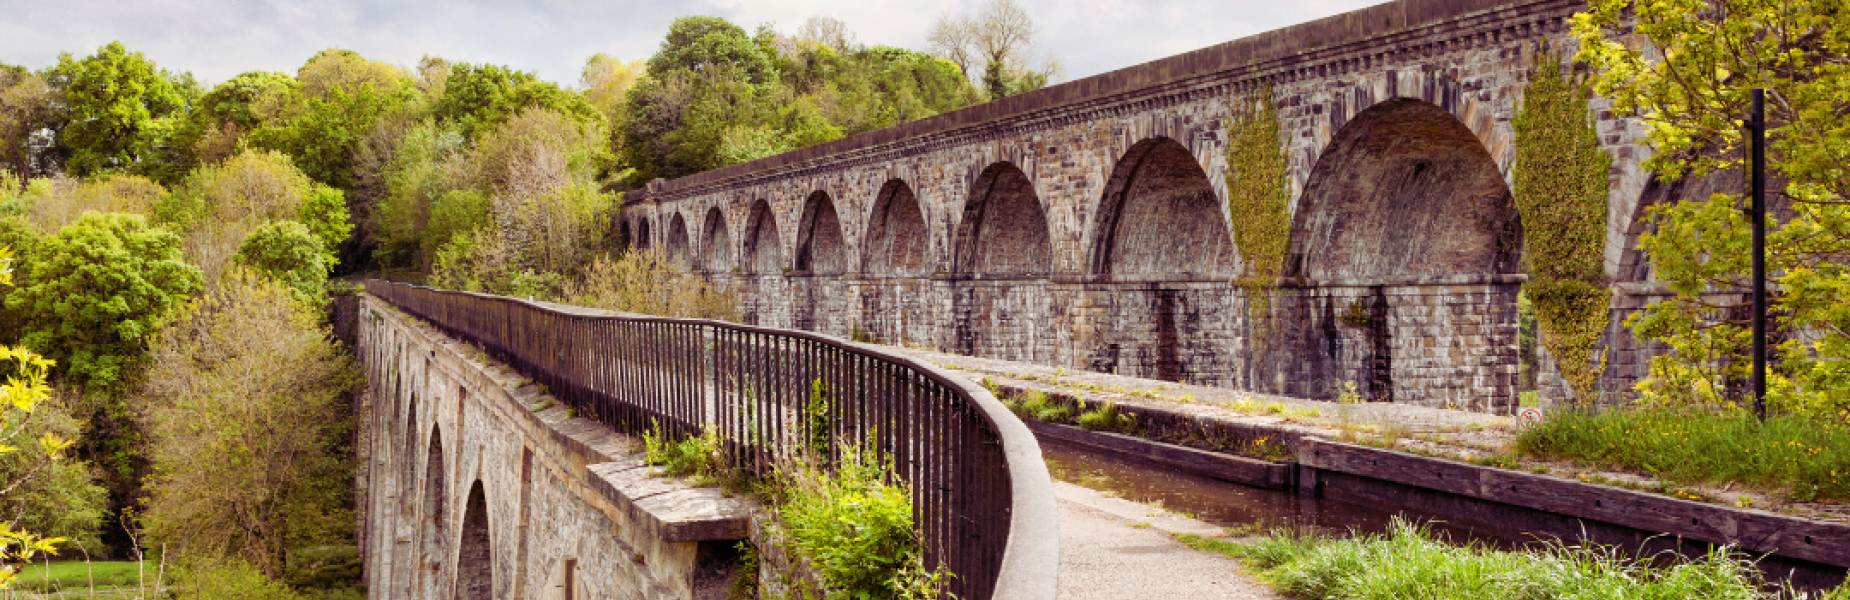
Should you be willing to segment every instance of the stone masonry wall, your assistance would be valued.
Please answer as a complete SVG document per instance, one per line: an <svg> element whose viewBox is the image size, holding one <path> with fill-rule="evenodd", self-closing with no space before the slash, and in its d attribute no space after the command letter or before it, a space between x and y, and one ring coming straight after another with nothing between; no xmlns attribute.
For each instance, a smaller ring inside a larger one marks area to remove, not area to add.
<svg viewBox="0 0 1850 600"><path fill-rule="evenodd" d="M1521 233L1508 192L1515 142L1511 122L1534 61L1572 56L1565 18L1582 6L1570 0L1400 0L1390 3L903 125L673 181L658 181L628 196L620 220L631 231L687 231L690 265L742 291L748 321L848 336L860 330L882 341L992 357L1321 398L1333 398L1344 381L1355 381L1368 399L1504 411L1515 399L1516 299ZM1229 104L1262 85L1274 87L1291 175L1293 240L1332 240L1323 246L1296 245L1273 315L1254 315L1234 278L1244 271L1226 210L1225 120ZM1607 254L1615 272L1635 236L1643 180L1641 127L1603 111L1604 99L1595 99L1602 141L1614 160ZM738 272L747 222L755 227L750 237L779 244L782 268ZM1362 294L1381 306L1371 329L1341 325L1340 315ZM893 203L915 201L919 221L894 213ZM1360 219L1344 210L1387 211ZM1341 172L1318 175L1326 161Z"/></svg>

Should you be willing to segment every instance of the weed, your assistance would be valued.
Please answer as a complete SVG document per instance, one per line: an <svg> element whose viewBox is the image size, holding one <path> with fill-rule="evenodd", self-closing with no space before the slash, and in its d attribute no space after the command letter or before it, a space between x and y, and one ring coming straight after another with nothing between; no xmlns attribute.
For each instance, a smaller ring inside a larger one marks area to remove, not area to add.
<svg viewBox="0 0 1850 600"><path fill-rule="evenodd" d="M740 540L735 547L740 553L739 566L731 587L726 596L727 600L752 600L757 598L760 585L760 557L757 547L749 540Z"/></svg>
<svg viewBox="0 0 1850 600"><path fill-rule="evenodd" d="M579 418L580 414L576 408L568 408L566 412L567 419L572 419Z"/></svg>
<svg viewBox="0 0 1850 600"><path fill-rule="evenodd" d="M1129 434L1137 429L1137 421L1134 415L1126 413L1120 411L1115 403L1107 402L1095 409L1081 414L1076 419L1077 425L1090 431L1100 431L1107 430L1116 431Z"/></svg>
<svg viewBox="0 0 1850 600"><path fill-rule="evenodd" d="M839 458L832 472L811 462L780 472L780 479L788 483L786 499L780 507L781 522L796 551L811 562L834 598L937 598L951 575L945 570L930 571L925 568L908 488L891 482L891 464L871 452L843 444L838 449Z"/></svg>
<svg viewBox="0 0 1850 600"><path fill-rule="evenodd" d="M1358 392L1358 387L1355 381L1350 380L1342 382L1342 390L1339 392L1337 402L1341 404L1361 404L1362 400Z"/></svg>
<svg viewBox="0 0 1850 600"><path fill-rule="evenodd" d="M1502 454L1483 454L1469 457L1468 461L1474 464L1496 468L1512 470L1520 470L1522 466L1521 462L1514 456Z"/></svg>
<svg viewBox="0 0 1850 600"><path fill-rule="evenodd" d="M1558 411L1517 438L1517 447L1524 453L1552 459L1563 459L1594 468L1616 468L1646 473L1677 482L1718 484L1732 481L1781 489L1796 501L1821 498L1850 499L1850 429L1800 417L1774 416L1762 422L1747 413L1724 414L1649 408L1634 410L1614 410L1595 415L1572 411Z"/></svg>
<svg viewBox="0 0 1850 600"><path fill-rule="evenodd" d="M1149 522L1134 522L1132 523L1128 523L1127 526L1136 529L1146 529L1152 526Z"/></svg>
<svg viewBox="0 0 1850 600"><path fill-rule="evenodd" d="M672 476L691 476L698 482L705 482L716 473L720 445L716 428L708 427L699 435L687 437L678 441L670 441L667 433L656 420L651 428L643 434L646 464L660 466L664 474Z"/></svg>
<svg viewBox="0 0 1850 600"><path fill-rule="evenodd" d="M547 396L541 403L530 409L533 412L538 412L546 410L552 407L555 403L553 398Z"/></svg>

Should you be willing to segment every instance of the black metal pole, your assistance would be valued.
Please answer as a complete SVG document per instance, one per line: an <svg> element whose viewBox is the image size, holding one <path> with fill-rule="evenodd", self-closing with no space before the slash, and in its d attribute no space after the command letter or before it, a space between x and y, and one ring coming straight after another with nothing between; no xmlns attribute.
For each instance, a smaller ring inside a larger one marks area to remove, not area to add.
<svg viewBox="0 0 1850 600"><path fill-rule="evenodd" d="M1766 415L1765 399L1766 389L1766 285L1765 262L1765 226L1766 214L1764 202L1765 178L1765 160L1764 153L1766 124L1764 106L1764 89L1756 88L1752 90L1751 132L1752 136L1751 157L1752 180L1750 217L1752 221L1753 337L1753 366L1752 381L1755 415L1763 421Z"/></svg>

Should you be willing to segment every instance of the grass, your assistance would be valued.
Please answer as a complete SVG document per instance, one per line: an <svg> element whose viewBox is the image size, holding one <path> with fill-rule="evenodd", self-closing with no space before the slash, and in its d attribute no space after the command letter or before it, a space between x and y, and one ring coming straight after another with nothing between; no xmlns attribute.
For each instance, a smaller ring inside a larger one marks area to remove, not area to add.
<svg viewBox="0 0 1850 600"><path fill-rule="evenodd" d="M1387 534L1339 539L1278 530L1245 543L1177 534L1178 541L1198 550L1222 553L1256 567L1258 577L1282 592L1304 599L1406 599L1457 600L1572 598L1577 599L1689 598L1754 600L1780 598L1786 591L1769 588L1749 558L1725 547L1697 560L1676 560L1659 569L1625 557L1611 547L1556 544L1528 551L1501 551L1475 545L1457 546L1424 528L1396 518ZM1821 600L1850 600L1850 585L1825 594Z"/></svg>
<svg viewBox="0 0 1850 600"><path fill-rule="evenodd" d="M1516 442L1519 451L1544 458L1568 460L1587 466L1635 471L1686 484L1723 484L1733 482L1780 490L1795 500L1850 499L1850 429L1797 417L1775 416L1762 423L1747 414L1717 414L1659 409L1613 410L1596 415L1567 411L1555 412L1536 428L1523 432Z"/></svg>
<svg viewBox="0 0 1850 600"><path fill-rule="evenodd" d="M142 576L137 561L95 561L67 560L47 563L40 562L23 567L18 580L12 589L40 593L64 590L117 588L137 586ZM149 564L147 576L151 583L158 565Z"/></svg>

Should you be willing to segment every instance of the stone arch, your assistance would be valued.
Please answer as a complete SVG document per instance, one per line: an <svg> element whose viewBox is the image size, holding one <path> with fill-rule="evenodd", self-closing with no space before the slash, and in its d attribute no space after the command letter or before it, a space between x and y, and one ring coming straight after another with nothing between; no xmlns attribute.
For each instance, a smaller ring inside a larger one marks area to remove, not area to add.
<svg viewBox="0 0 1850 600"><path fill-rule="evenodd" d="M1475 133L1449 111L1426 101L1399 99L1378 103L1346 122L1320 156L1297 203L1286 274L1320 282L1375 284L1446 277L1499 275L1517 272L1522 233L1513 197L1495 160Z"/></svg>
<svg viewBox="0 0 1850 600"><path fill-rule="evenodd" d="M837 211L828 193L818 190L810 195L805 203L798 233L795 267L795 271L818 275L838 275L846 272L847 252Z"/></svg>
<svg viewBox="0 0 1850 600"><path fill-rule="evenodd" d="M930 232L923 215L923 206L905 181L896 178L885 182L876 198L868 222L868 229L864 245L862 271L868 275L886 277L922 277L930 274L931 266L928 255Z"/></svg>
<svg viewBox="0 0 1850 600"><path fill-rule="evenodd" d="M438 597L440 586L439 574L448 555L447 532L449 524L446 512L448 496L444 449L442 442L440 427L432 426L424 476L422 502L418 527L422 544L420 561L416 568L424 597Z"/></svg>
<svg viewBox="0 0 1850 600"><path fill-rule="evenodd" d="M455 593L456 600L489 600L493 598L494 584L490 527L483 483L478 479L472 484L466 501L458 542Z"/></svg>
<svg viewBox="0 0 1850 600"><path fill-rule="evenodd" d="M692 260L688 229L684 217L678 212L672 215L664 243L664 251L668 256L671 263L686 266L692 266Z"/></svg>
<svg viewBox="0 0 1850 600"><path fill-rule="evenodd" d="M1124 281L1226 280L1239 275L1239 261L1221 199L1192 153L1177 140L1158 136L1133 145L1116 163L1097 212L1090 263L1093 275Z"/></svg>
<svg viewBox="0 0 1850 600"><path fill-rule="evenodd" d="M701 239L701 267L709 272L716 273L724 273L732 271L737 265L736 258L724 214L718 206L709 209L704 220L703 233Z"/></svg>
<svg viewBox="0 0 1850 600"><path fill-rule="evenodd" d="M1045 212L1031 182L1017 165L1007 162L998 162L985 169L972 187L957 230L954 264L957 274L978 277L1024 278L1043 277L1051 273L1050 233Z"/></svg>
<svg viewBox="0 0 1850 600"><path fill-rule="evenodd" d="M648 219L638 219L634 228L633 247L639 249L645 249L649 248L651 244L650 233L650 225Z"/></svg>
<svg viewBox="0 0 1850 600"><path fill-rule="evenodd" d="M777 223L768 203L761 199L752 204L744 232L744 246L741 253L741 267L748 273L759 275L772 275L781 273L786 266L783 258Z"/></svg>

